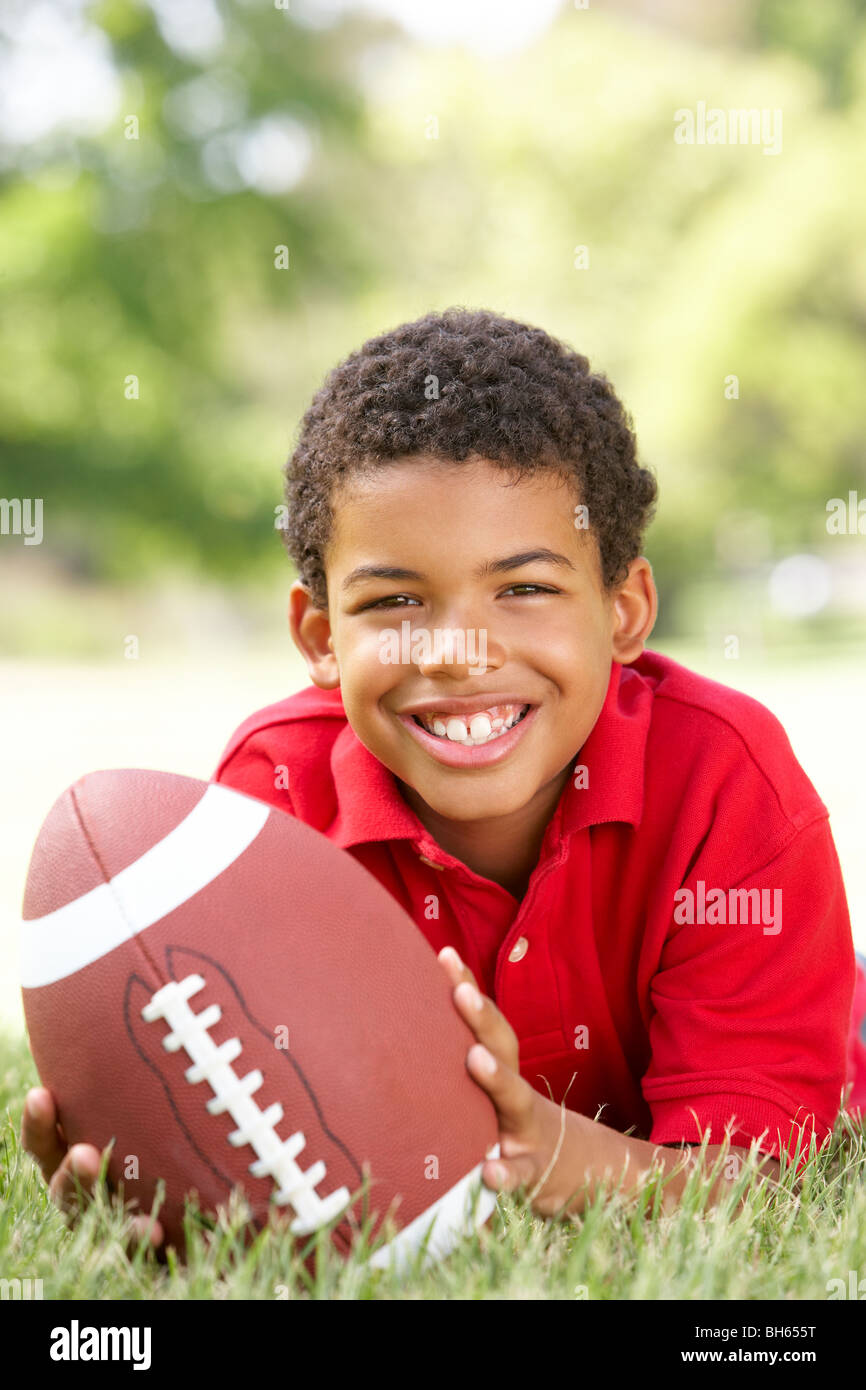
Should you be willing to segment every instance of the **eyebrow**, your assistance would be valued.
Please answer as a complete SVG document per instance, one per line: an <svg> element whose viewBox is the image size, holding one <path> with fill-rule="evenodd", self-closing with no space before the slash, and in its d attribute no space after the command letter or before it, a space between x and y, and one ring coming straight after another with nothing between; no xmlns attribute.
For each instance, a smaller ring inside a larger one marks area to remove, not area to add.
<svg viewBox="0 0 866 1390"><path fill-rule="evenodd" d="M534 563L545 563L574 571L575 567L567 556L543 547L534 549L482 563L474 572L474 577L479 579L515 570ZM421 572L401 567L371 564L358 567L347 576L341 587L344 592L372 579L411 580L423 582L427 577Z"/></svg>

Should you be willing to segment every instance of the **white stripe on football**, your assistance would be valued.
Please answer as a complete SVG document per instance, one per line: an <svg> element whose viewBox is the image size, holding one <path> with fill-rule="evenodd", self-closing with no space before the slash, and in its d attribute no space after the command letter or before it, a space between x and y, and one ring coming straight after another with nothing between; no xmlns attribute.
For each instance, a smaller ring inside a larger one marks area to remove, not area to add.
<svg viewBox="0 0 866 1390"><path fill-rule="evenodd" d="M192 811L171 832L113 878L45 916L28 921L21 935L20 973L23 988L37 988L59 980L88 965L171 912L210 883L239 857L259 834L269 815L269 806L212 783Z"/></svg>

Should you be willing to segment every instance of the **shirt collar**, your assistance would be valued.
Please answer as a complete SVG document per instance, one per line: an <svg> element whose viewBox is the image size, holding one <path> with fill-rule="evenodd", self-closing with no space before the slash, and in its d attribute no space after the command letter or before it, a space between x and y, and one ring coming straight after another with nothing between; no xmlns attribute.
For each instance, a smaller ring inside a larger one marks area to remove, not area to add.
<svg viewBox="0 0 866 1390"><path fill-rule="evenodd" d="M587 769L586 787L574 787L575 777L570 778L560 802L563 834L569 834L594 824L621 821L637 826L643 813L646 744L652 709L653 687L637 668L612 662L607 693L598 719L575 760L575 770L582 766Z"/></svg>
<svg viewBox="0 0 866 1390"><path fill-rule="evenodd" d="M342 849L366 842L404 839L431 842L431 836L401 795L394 775L363 745L348 722L335 740L331 755L331 767L337 798L337 813L329 835Z"/></svg>
<svg viewBox="0 0 866 1390"><path fill-rule="evenodd" d="M616 821L638 825L642 816L644 792L644 756L653 698L652 684L634 667L612 662L607 692L598 719L575 760L575 772L581 765L587 768L586 787L574 787L575 776L569 777L551 822L549 840L555 842L590 825ZM402 799L395 776L362 744L348 722L332 745L331 766L337 798L337 813L329 835L342 849L368 842L410 839L422 853L444 854L408 804Z"/></svg>

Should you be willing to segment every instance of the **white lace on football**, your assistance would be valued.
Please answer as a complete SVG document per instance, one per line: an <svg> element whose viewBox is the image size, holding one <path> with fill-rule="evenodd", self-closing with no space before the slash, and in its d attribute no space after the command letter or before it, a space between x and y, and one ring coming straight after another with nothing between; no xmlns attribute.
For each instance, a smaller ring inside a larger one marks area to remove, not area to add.
<svg viewBox="0 0 866 1390"><path fill-rule="evenodd" d="M296 1215L290 1226L293 1234L308 1235L337 1216L350 1202L350 1192L344 1186L322 1198L314 1189L326 1177L326 1164L319 1160L304 1172L295 1161L306 1142L302 1132L296 1132L283 1142L274 1129L285 1113L278 1101L262 1111L251 1097L263 1084L263 1074L257 1069L240 1078L232 1067L242 1051L242 1044L236 1036L217 1046L208 1031L221 1019L221 1007L214 1003L197 1015L190 1007L189 1000L205 986L203 976L194 973L179 981L171 981L156 992L141 1012L147 1023L163 1018L172 1029L161 1041L167 1051L185 1050L194 1063L185 1072L186 1081L196 1085L205 1079L215 1094L207 1104L209 1114L229 1113L238 1126L227 1138L236 1147L249 1144L258 1156L248 1169L257 1178L270 1176L278 1187L274 1200L279 1205L291 1205Z"/></svg>

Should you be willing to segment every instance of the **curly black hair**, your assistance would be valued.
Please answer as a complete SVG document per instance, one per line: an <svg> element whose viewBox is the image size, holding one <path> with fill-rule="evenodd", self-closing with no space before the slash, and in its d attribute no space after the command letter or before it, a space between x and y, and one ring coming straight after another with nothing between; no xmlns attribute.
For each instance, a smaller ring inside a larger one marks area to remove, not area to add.
<svg viewBox="0 0 866 1390"><path fill-rule="evenodd" d="M484 458L521 478L546 467L569 479L588 511L589 531L597 540L602 581L608 592L624 580L630 561L640 553L643 534L653 514L658 489L653 474L638 464L631 419L605 376L591 372L588 360L541 329L488 312L458 306L427 314L368 340L330 372L302 418L295 447L284 468L288 521L282 529L286 548L318 608L328 609L324 557L332 531L334 492L351 475L383 467L388 460L421 455L455 462Z"/></svg>

